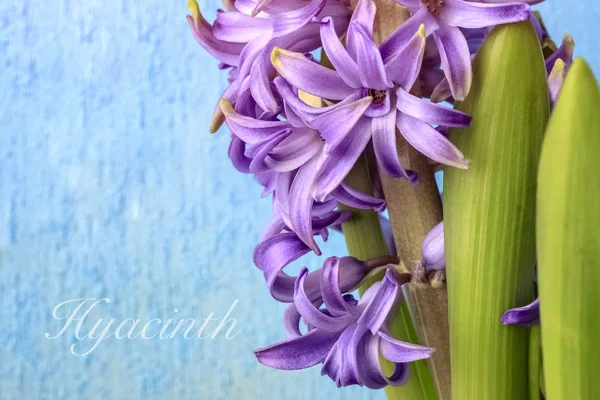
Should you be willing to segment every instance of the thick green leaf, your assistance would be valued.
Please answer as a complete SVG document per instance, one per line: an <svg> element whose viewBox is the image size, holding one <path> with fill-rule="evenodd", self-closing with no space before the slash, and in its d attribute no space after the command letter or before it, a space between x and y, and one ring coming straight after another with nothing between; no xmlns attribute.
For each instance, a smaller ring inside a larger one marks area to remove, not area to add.
<svg viewBox="0 0 600 400"><path fill-rule="evenodd" d="M543 54L533 27L527 22L498 26L492 30L473 62L473 82L470 94L457 108L472 115L473 121L469 129L451 129L451 139L471 161L468 171L447 168L444 183L445 240L447 261L453 398L459 400L483 399L488 400L516 400L528 398L528 354L529 332L527 328L502 326L499 320L505 310L527 304L533 300L533 270L535 263L535 202L537 169L543 136L549 115L548 92Z"/></svg>
<svg viewBox="0 0 600 400"><path fill-rule="evenodd" d="M600 266L600 93L593 75L584 60L578 58L571 68L551 118L544 143L538 182L537 237L539 268L539 284L542 325L542 340L546 391L547 399L600 399L600 385L597 374L600 369Z"/></svg>

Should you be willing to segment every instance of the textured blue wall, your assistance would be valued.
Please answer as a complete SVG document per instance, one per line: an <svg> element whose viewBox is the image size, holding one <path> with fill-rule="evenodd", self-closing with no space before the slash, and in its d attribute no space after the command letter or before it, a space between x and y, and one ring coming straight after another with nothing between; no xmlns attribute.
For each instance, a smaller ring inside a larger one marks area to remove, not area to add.
<svg viewBox="0 0 600 400"><path fill-rule="evenodd" d="M298 372L275 372L256 363L251 350L282 339L281 307L268 297L261 275L251 264L252 249L270 212L270 202L259 200L259 188L250 177L236 174L226 156L228 135L224 130L211 137L206 132L213 106L226 81L214 62L195 44L185 22L185 2L108 0L104 1L0 1L0 322L0 399L193 399L288 399L329 398L383 399L383 393L357 388L339 390L315 369ZM171 340L105 340L87 357L72 356L68 346L76 343L72 329L53 341L45 338L44 333L57 334L64 323L51 317L53 307L66 299L110 297L112 303L99 305L91 319L205 318L212 311L220 319L236 299L240 300L231 315L244 330L230 341L221 334L214 340L186 340L180 335ZM595 2L550 0L540 8L556 41L568 30L577 40L576 52L587 57L599 73L600 10ZM341 239L335 235L326 248L326 255L345 253ZM218 4L213 0L200 6L212 18Z"/></svg>

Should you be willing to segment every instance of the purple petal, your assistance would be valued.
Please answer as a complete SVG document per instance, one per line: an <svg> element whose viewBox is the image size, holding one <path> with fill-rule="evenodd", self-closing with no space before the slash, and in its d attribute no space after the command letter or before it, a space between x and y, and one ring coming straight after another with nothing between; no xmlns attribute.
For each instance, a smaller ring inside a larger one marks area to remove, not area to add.
<svg viewBox="0 0 600 400"><path fill-rule="evenodd" d="M373 25L376 12L376 7L373 0L359 0L353 13L348 27L348 31L346 37L346 44L349 54L356 60L358 41L363 40L357 36L357 32L354 30L358 27L362 27L368 38L372 38L373 34Z"/></svg>
<svg viewBox="0 0 600 400"><path fill-rule="evenodd" d="M382 44L380 47L380 52L384 62L386 63L397 56L400 51L402 51L420 29L422 23L425 27L427 37L434 32L439 26L436 20L425 7L419 7L419 10L405 22L400 25Z"/></svg>
<svg viewBox="0 0 600 400"><path fill-rule="evenodd" d="M353 129L339 145L332 149L322 156L320 161L319 170L315 179L315 187L313 193L313 197L318 201L323 201L336 187L340 185L345 178L368 143L371 136L370 118L361 118Z"/></svg>
<svg viewBox="0 0 600 400"><path fill-rule="evenodd" d="M256 5L252 10L250 14L253 18L259 14L273 2L275 0L261 0L256 3Z"/></svg>
<svg viewBox="0 0 600 400"><path fill-rule="evenodd" d="M284 312L283 320L287 335L287 339L290 339L302 336L300 329L301 316L298 312L294 304L293 303L288 305Z"/></svg>
<svg viewBox="0 0 600 400"><path fill-rule="evenodd" d="M247 43L258 36L271 31L271 21L267 18L253 18L240 12L227 12L219 11L215 21L213 31L216 38L220 40L236 43Z"/></svg>
<svg viewBox="0 0 600 400"><path fill-rule="evenodd" d="M353 27L351 22L355 35L354 43L359 74L363 87L372 89L383 90L393 86L387 77L383 61L377 47L363 27L357 24Z"/></svg>
<svg viewBox="0 0 600 400"><path fill-rule="evenodd" d="M403 137L417 150L424 155L437 162L442 164L464 169L468 169L468 162L460 151L446 138L443 135L426 123L404 114L399 113L397 117L397 125Z"/></svg>
<svg viewBox="0 0 600 400"><path fill-rule="evenodd" d="M315 307L311 300L307 295L304 288L306 277L308 274L308 270L303 267L295 283L294 298L294 303L298 311L307 323L322 331L331 332L337 332L344 329L356 319L355 315L345 314L336 317L328 315L321 310Z"/></svg>
<svg viewBox="0 0 600 400"><path fill-rule="evenodd" d="M396 106L399 111L422 121L432 124L453 127L468 127L471 121L471 117L465 113L440 105L423 100L412 95L400 88L396 92L398 99Z"/></svg>
<svg viewBox="0 0 600 400"><path fill-rule="evenodd" d="M323 147L322 140L316 131L307 128L301 129L299 128L294 130L293 134L287 138L269 154L265 162L268 167L279 172L286 172L294 170L300 167L317 154Z"/></svg>
<svg viewBox="0 0 600 400"><path fill-rule="evenodd" d="M271 121L259 120L238 114L232 107L230 102L226 99L222 98L220 102L221 109L226 118L226 122L232 133L248 144L254 144L264 142L270 140L276 135L291 127L287 121Z"/></svg>
<svg viewBox="0 0 600 400"><path fill-rule="evenodd" d="M374 335L378 332L388 316L397 299L398 290L399 286L393 274L390 270L387 270L385 275L379 286L357 322L358 325L369 329Z"/></svg>
<svg viewBox="0 0 600 400"><path fill-rule="evenodd" d="M397 340L380 330L378 334L382 339L379 344L381 355L387 360L398 363L405 363L430 358L434 351L434 349Z"/></svg>
<svg viewBox="0 0 600 400"><path fill-rule="evenodd" d="M408 91L412 88L421 70L426 41L425 36L425 28L422 24L417 32L408 42L404 48L397 52L396 56L388 60L385 65L386 73L390 80L397 83L402 88Z"/></svg>
<svg viewBox="0 0 600 400"><path fill-rule="evenodd" d="M255 174L265 172L269 170L269 167L265 164L265 160L268 156L270 152L284 140L291 135L292 131L290 130L286 130L272 139L266 142L259 145L249 147L246 151L246 155L252 158L250 165L250 171Z"/></svg>
<svg viewBox="0 0 600 400"><path fill-rule="evenodd" d="M342 44L335 30L333 20L331 17L326 17L321 20L320 36L323 44L323 48L329 60L342 79L351 87L358 88L362 87L359 75L359 71L356 62L352 59L347 51Z"/></svg>
<svg viewBox="0 0 600 400"><path fill-rule="evenodd" d="M335 189L331 194L333 197L341 203L347 206L358 209L373 210L377 212L382 212L386 206L385 200L360 192L356 190L344 183L343 183Z"/></svg>
<svg viewBox="0 0 600 400"><path fill-rule="evenodd" d="M299 9L272 15L273 31L273 37L275 38L292 33L298 30L302 27L311 22L312 19L319 14L325 5L326 0L311 0L307 5Z"/></svg>
<svg viewBox="0 0 600 400"><path fill-rule="evenodd" d="M564 62L568 69L571 65L573 61L573 53L575 44L573 39L569 34L565 34L561 43L561 46L551 55L546 59L546 70L549 75L554 67L556 61L560 59Z"/></svg>
<svg viewBox="0 0 600 400"><path fill-rule="evenodd" d="M277 182L277 179L280 174L276 172L270 171L265 173L257 175L254 175L255 180L264 187L264 188L260 196L263 198L273 193Z"/></svg>
<svg viewBox="0 0 600 400"><path fill-rule="evenodd" d="M264 34L252 40L246 44L240 55L238 80L244 81L250 75L252 67L259 56L265 52L265 49L272 49L271 34Z"/></svg>
<svg viewBox="0 0 600 400"><path fill-rule="evenodd" d="M347 85L336 71L327 68L307 59L303 54L292 52L276 47L271 54L271 61L279 73L290 83L294 86L306 92L319 97L337 100L341 100L351 95L355 90Z"/></svg>
<svg viewBox="0 0 600 400"><path fill-rule="evenodd" d="M331 349L339 338L339 334L326 332L315 329L302 336L287 340L283 342L261 349L254 351L259 362L264 365L281 370L297 370L311 367L323 362Z"/></svg>
<svg viewBox="0 0 600 400"><path fill-rule="evenodd" d="M388 175L392 177L403 177L415 184L418 178L413 172L407 171L402 166L397 152L396 129L396 110L392 108L388 114L382 117L372 119L371 121L373 144L374 149L377 160L383 171Z"/></svg>
<svg viewBox="0 0 600 400"><path fill-rule="evenodd" d="M515 0L479 0L483 3L515 3ZM544 1L545 0L519 0L520 2L532 5L538 4Z"/></svg>
<svg viewBox="0 0 600 400"><path fill-rule="evenodd" d="M203 17L200 12L196 3L189 2L196 5L191 9L193 16L187 16L188 23L196 40L207 52L220 61L232 66L238 66L240 55L244 47L244 44L232 43L221 41L216 38L213 33L213 28Z"/></svg>
<svg viewBox="0 0 600 400"><path fill-rule="evenodd" d="M439 83L433 90L430 97L431 102L438 103L450 100L452 98L452 94L448 80L444 77Z"/></svg>
<svg viewBox="0 0 600 400"><path fill-rule="evenodd" d="M292 111L295 117L298 117L295 122L296 124L300 123L304 126L308 125L314 128L312 125L312 121L318 116L331 112L336 109L343 107L361 99L360 91L356 91L353 95L346 98L342 101L326 107L314 107L306 103L298 97L297 93L291 85L283 77L276 77L274 81L276 87L280 95L283 99L288 111Z"/></svg>
<svg viewBox="0 0 600 400"><path fill-rule="evenodd" d="M488 4L459 0L446 0L443 11L440 15L440 19L447 25L455 27L470 28L480 28L502 24L524 21L530 18L530 10L529 5L519 2L500 4Z"/></svg>
<svg viewBox="0 0 600 400"><path fill-rule="evenodd" d="M322 367L321 374L329 376L336 384L339 388L361 383L358 376L359 365L357 361L357 347L358 343L365 331L354 324L345 329L331 350L324 362Z"/></svg>
<svg viewBox="0 0 600 400"><path fill-rule="evenodd" d="M280 104L273 94L269 77L276 72L270 62L267 51L263 53L260 55L251 68L250 77L250 89L252 96L258 105L264 110L271 114L278 115L281 109Z"/></svg>
<svg viewBox="0 0 600 400"><path fill-rule="evenodd" d="M439 51L444 72L449 82L454 99L458 101L463 101L470 89L472 78L471 58L468 44L463 34L459 28L442 25L439 28L433 35Z"/></svg>
<svg viewBox="0 0 600 400"><path fill-rule="evenodd" d="M427 270L443 270L446 264L445 260L444 241L444 227L443 222L440 222L428 233L423 242L422 247L422 253L423 263Z"/></svg>
<svg viewBox="0 0 600 400"><path fill-rule="evenodd" d="M290 172L278 174L278 178L277 183L275 190L274 201L273 207L280 210L281 217L286 226L291 227L291 224L287 215L289 208L289 192L295 176L296 171L290 171Z"/></svg>
<svg viewBox="0 0 600 400"><path fill-rule="evenodd" d="M507 325L518 325L527 327L536 326L540 324L540 303L538 298L533 302L529 305L517 308L512 309L505 312L501 319L502 324Z"/></svg>
<svg viewBox="0 0 600 400"><path fill-rule="evenodd" d="M342 258L334 257L329 257L325 262L322 268L321 277L321 293L323 300L328 312L334 317L338 317L346 315L354 311L343 298L342 294L350 290L355 288L366 275L366 271L362 263L358 260L352 257L346 257ZM340 276L340 270L344 271Z"/></svg>
<svg viewBox="0 0 600 400"><path fill-rule="evenodd" d="M235 169L243 173L250 173L250 164L252 160L245 156L245 143L238 138L233 136L228 149L228 155Z"/></svg>
<svg viewBox="0 0 600 400"><path fill-rule="evenodd" d="M295 10L306 4L301 1L292 0L284 1L262 0L235 0L235 5L236 9L245 14L254 16L261 15L261 17L265 17L271 14L275 14ZM260 13L264 10L263 14Z"/></svg>
<svg viewBox="0 0 600 400"><path fill-rule="evenodd" d="M326 152L338 146L346 137L351 130L355 127L357 123L362 117L372 102L372 97L365 97L349 104L330 107L330 110L312 120L311 125L318 130L327 144Z"/></svg>
<svg viewBox="0 0 600 400"><path fill-rule="evenodd" d="M309 247L304 244L294 233L280 233L260 243L254 251L253 260L255 265L263 271L268 286L271 294L276 300L283 302L293 302L293 287L295 279L284 274L282 271L286 266L310 251Z"/></svg>
<svg viewBox="0 0 600 400"><path fill-rule="evenodd" d="M405 363L394 363L394 370L391 377L386 377L381 368L380 361L380 353L379 344L381 340L378 335L365 334L362 338L359 344L357 353L358 362L360 366L359 371L359 376L362 384L372 389L377 389L382 388L388 385L397 386L401 386L408 380L409 374L409 366Z"/></svg>
<svg viewBox="0 0 600 400"><path fill-rule="evenodd" d="M314 251L318 255L322 254L314 239L311 214L311 209L314 201L310 193L314 182L317 171L317 158L314 158L299 169L295 177L290 190L289 199L290 220L293 229L301 240Z"/></svg>

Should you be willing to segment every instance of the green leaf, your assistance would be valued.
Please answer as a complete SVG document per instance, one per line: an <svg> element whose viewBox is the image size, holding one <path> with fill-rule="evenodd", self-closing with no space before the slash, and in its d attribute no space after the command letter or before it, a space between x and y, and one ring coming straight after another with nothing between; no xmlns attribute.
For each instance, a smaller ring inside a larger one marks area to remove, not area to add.
<svg viewBox="0 0 600 400"><path fill-rule="evenodd" d="M600 94L597 82L584 60L577 59L569 72L549 124L544 143L538 182L537 239L539 267L539 289L540 295L544 368L547 399L600 399L600 389L597 374L600 369L600 276L600 143Z"/></svg>
<svg viewBox="0 0 600 400"><path fill-rule="evenodd" d="M535 263L535 202L537 169L542 140L549 114L548 93L544 60L538 39L531 24L527 22L498 26L492 30L473 62L473 83L469 96L456 108L473 116L470 128L451 130L450 137L471 161L468 171L447 168L444 183L445 248L447 261L452 377L452 393L454 399L516 400L528 398L528 354L529 332L527 328L503 326L500 322L501 315L508 309L529 304L533 299L533 271Z"/></svg>

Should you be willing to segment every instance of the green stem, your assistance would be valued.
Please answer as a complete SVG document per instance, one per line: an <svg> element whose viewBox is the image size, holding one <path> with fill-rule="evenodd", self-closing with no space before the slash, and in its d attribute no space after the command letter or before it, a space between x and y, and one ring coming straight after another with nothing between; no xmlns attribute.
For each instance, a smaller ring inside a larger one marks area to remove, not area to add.
<svg viewBox="0 0 600 400"><path fill-rule="evenodd" d="M414 186L404 179L393 179L381 173L382 182L398 254L405 267L410 268L416 264L420 266L422 243L428 232L442 220L442 206L439 191L431 168L426 158L408 144L402 137L398 135L398 149L402 163L406 168L418 172L420 179L420 185ZM420 343L436 349L428 364L435 384L437 395L440 400L449 400L451 396L450 356L448 334L449 330L448 321L447 292L445 287L434 288L427 284L407 285L406 295Z"/></svg>
<svg viewBox="0 0 600 400"><path fill-rule="evenodd" d="M352 216L347 222L343 223L342 228L348 249L350 255L362 260L368 259L389 254L388 249L382 232L378 214L372 211L358 210L347 207L341 207L352 212ZM385 389L388 399L419 400L436 399L435 386L427 365L427 361L421 360L410 364L411 376L406 384L400 387L393 387L389 386ZM409 312L406 302L402 302L398 312L392 321L390 327L392 335L400 340L413 343L418 343L417 333ZM371 177L366 154L362 155L348 176L346 182L354 188L365 193L372 193ZM363 284L359 290L361 294L382 276L376 276ZM383 362L384 372L390 374L392 365L388 362Z"/></svg>

